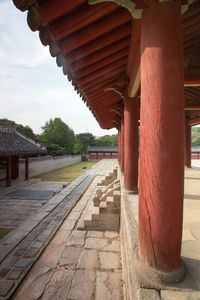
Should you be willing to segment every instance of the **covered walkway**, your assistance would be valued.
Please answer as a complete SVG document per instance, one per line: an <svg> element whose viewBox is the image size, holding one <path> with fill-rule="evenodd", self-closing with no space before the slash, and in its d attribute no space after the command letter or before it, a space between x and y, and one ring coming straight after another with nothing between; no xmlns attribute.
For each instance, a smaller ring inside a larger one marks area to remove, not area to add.
<svg viewBox="0 0 200 300"><path fill-rule="evenodd" d="M1 269L0 290L2 299L8 299L14 291L13 299L40 299L44 300L53 299L77 299L84 300L95 299L102 300L121 299L125 298L128 292L124 285L126 277L130 273L124 260L124 248L132 244L132 251L137 244L138 195L125 195L121 201L122 210L121 215L121 230L120 234L116 232L86 231L78 230L80 220L88 203L92 201L96 193L97 185L107 173L116 166L116 160L102 160L77 180L63 190L48 202L40 212L34 215L38 219L42 212L46 212L57 198L57 209L61 205L71 189L81 182L85 177L92 176L92 181L87 184L86 191L72 207L64 214L60 213L60 219L57 217L47 222L49 218L55 210L50 211L38 222L37 226L28 233L14 248L1 263ZM192 163L193 169L185 169L185 186L184 219L182 245L182 256L186 269L186 276L182 283L163 289L149 289L140 287L135 277L132 286L135 290L135 299L174 300L179 299L183 300L190 299L196 300L200 298L200 222L199 218L200 212L200 166L196 167L199 162L195 160ZM131 226L132 231L129 236L132 240L127 243L124 239L122 227L126 218L128 218L127 212L131 213L131 225L134 221L137 227ZM130 255L131 263L128 267L133 268L134 263ZM31 217L24 224L31 224ZM128 210L122 209L126 205L130 205ZM28 274L22 283L24 276L28 271ZM13 244L11 233L9 237ZM41 226L41 231L37 230ZM17 232L13 232L15 237ZM39 255L35 254L39 251ZM133 269L133 277L135 272Z"/></svg>

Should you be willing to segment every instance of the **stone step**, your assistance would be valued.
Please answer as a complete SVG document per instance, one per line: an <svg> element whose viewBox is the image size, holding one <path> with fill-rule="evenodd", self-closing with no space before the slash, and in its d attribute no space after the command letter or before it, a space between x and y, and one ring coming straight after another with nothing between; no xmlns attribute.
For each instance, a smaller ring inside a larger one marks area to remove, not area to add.
<svg viewBox="0 0 200 300"><path fill-rule="evenodd" d="M96 194L98 198L102 197L103 192L101 191L103 190L99 189L96 191Z"/></svg>
<svg viewBox="0 0 200 300"><path fill-rule="evenodd" d="M119 214L120 213L119 208L108 208L107 206L105 207L100 207L100 215L103 214Z"/></svg>
<svg viewBox="0 0 200 300"><path fill-rule="evenodd" d="M106 203L108 208L116 208L116 205L114 201L114 197L113 196L109 196L108 198L107 196Z"/></svg>
<svg viewBox="0 0 200 300"><path fill-rule="evenodd" d="M114 191L113 194L114 201L117 207L120 207L121 193L121 192L117 190L118 191Z"/></svg>
<svg viewBox="0 0 200 300"><path fill-rule="evenodd" d="M94 197L93 199L93 203L95 207L98 207L100 203L100 198L98 197Z"/></svg>
<svg viewBox="0 0 200 300"><path fill-rule="evenodd" d="M92 221L98 221L99 219L99 215L100 211L99 207L93 207L92 214Z"/></svg>

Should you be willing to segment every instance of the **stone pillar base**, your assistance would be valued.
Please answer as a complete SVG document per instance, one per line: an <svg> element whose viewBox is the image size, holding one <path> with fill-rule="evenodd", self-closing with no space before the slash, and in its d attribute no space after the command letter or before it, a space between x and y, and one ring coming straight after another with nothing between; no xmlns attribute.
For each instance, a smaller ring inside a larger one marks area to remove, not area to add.
<svg viewBox="0 0 200 300"><path fill-rule="evenodd" d="M129 190L125 189L125 193L130 195L133 194L138 194L138 188L134 190Z"/></svg>
<svg viewBox="0 0 200 300"><path fill-rule="evenodd" d="M163 272L151 267L150 266L143 263L140 259L138 255L138 251L136 249L134 260L136 275L139 285L144 288L164 289L168 289L183 280L185 275L185 270L183 262L181 262L181 264L179 268L173 271L167 272Z"/></svg>

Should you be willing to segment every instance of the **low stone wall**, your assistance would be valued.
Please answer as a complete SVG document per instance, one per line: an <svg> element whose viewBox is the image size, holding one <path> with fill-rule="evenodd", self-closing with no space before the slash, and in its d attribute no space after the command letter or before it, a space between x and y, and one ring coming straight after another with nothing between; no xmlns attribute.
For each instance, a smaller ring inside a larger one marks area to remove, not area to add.
<svg viewBox="0 0 200 300"><path fill-rule="evenodd" d="M58 169L67 166L74 164L81 161L81 155L65 155L67 156L63 156L51 157L53 156L37 157L29 158L29 176L32 177ZM19 177L24 177L25 171L25 161L24 159L20 159L19 166Z"/></svg>
<svg viewBox="0 0 200 300"><path fill-rule="evenodd" d="M120 229L121 251L122 262L124 285L124 300L160 300L160 297L158 291L154 289L149 289L141 287L139 284L136 272L135 263L135 254L137 250L138 240L137 232L138 232L138 194L127 194L124 188L123 184L124 180L123 175L119 172L119 177L121 184L121 212ZM120 170L120 168L117 169Z"/></svg>

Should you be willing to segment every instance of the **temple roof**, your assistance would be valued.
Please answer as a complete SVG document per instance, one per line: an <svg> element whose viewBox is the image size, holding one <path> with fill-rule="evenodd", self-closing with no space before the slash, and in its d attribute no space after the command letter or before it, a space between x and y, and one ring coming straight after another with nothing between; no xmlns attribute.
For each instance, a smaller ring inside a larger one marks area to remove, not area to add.
<svg viewBox="0 0 200 300"><path fill-rule="evenodd" d="M88 146L87 151L90 152L118 152L118 147L112 147L96 146Z"/></svg>
<svg viewBox="0 0 200 300"><path fill-rule="evenodd" d="M42 44L49 47L50 54L56 58L57 65L62 68L63 72L71 82L77 92L81 97L96 118L102 128L108 129L114 127L118 128L123 104L123 95L124 91L128 91L128 97L140 97L140 19L133 18L129 10L110 1L82 0L69 1L63 0L13 0L16 6L23 11L28 10L28 24L32 31L38 30ZM184 61L184 77L185 113L192 125L200 123L200 1L196 0L188 1L182 0L183 8L187 8L186 12L182 14L182 26ZM134 0L132 5L135 7L134 11L138 12L146 7L145 0ZM188 3L192 3L188 8ZM126 1L117 1L121 3Z"/></svg>
<svg viewBox="0 0 200 300"><path fill-rule="evenodd" d="M46 149L39 144L21 134L14 128L0 126L0 157L14 156L17 155L36 155L42 154L46 152Z"/></svg>

